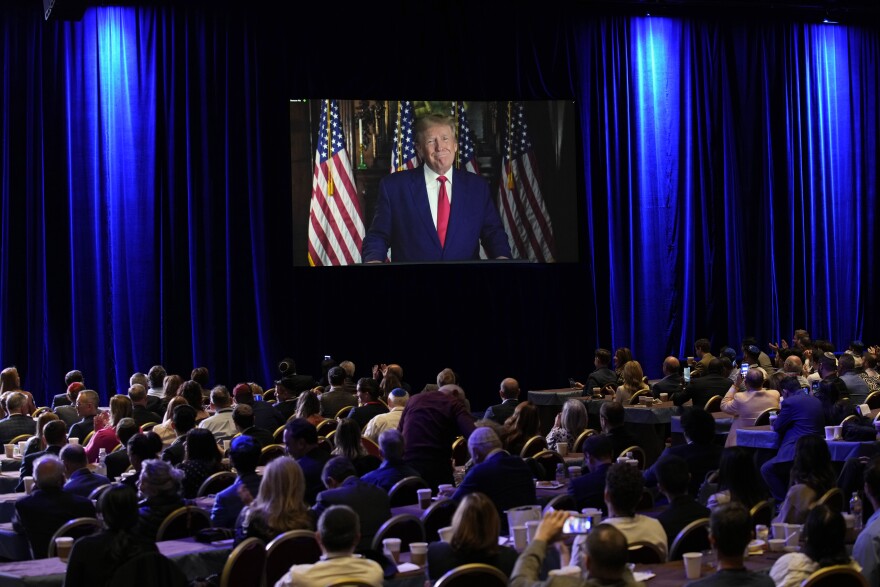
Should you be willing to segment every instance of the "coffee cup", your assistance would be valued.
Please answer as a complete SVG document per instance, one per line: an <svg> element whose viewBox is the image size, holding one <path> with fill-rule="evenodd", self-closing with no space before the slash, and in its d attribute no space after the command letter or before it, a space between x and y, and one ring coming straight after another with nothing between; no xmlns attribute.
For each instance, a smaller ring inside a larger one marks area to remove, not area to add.
<svg viewBox="0 0 880 587"><path fill-rule="evenodd" d="M79 445L79 438L75 437L69 437L68 439L68 443L72 445Z"/></svg>
<svg viewBox="0 0 880 587"><path fill-rule="evenodd" d="M797 546L800 539L800 534L802 529L802 525L796 524L786 524L786 546Z"/></svg>
<svg viewBox="0 0 880 587"><path fill-rule="evenodd" d="M836 427L834 426L826 426L824 427L825 433L825 439L828 441L833 440L835 435L835 431Z"/></svg>
<svg viewBox="0 0 880 587"><path fill-rule="evenodd" d="M532 542L539 526L541 522L533 520L531 521L527 521L525 524L527 532L527 540L530 544Z"/></svg>
<svg viewBox="0 0 880 587"><path fill-rule="evenodd" d="M568 453L569 447L567 442L561 442L557 443L557 452L563 457L565 457Z"/></svg>
<svg viewBox="0 0 880 587"><path fill-rule="evenodd" d="M401 542L401 538L387 538L383 540L383 547L385 552L394 560L395 564L399 564L400 556Z"/></svg>
<svg viewBox="0 0 880 587"><path fill-rule="evenodd" d="M617 458L617 463L626 463L628 462L628 458L626 456L622 456Z"/></svg>
<svg viewBox="0 0 880 587"><path fill-rule="evenodd" d="M665 402L668 401L669 394L667 393L661 393L659 394L661 402Z"/></svg>
<svg viewBox="0 0 880 587"><path fill-rule="evenodd" d="M842 515L844 519L846 528L849 529L854 529L855 518L853 514L844 512Z"/></svg>
<svg viewBox="0 0 880 587"><path fill-rule="evenodd" d="M778 523L772 523L772 533L774 539L780 539L784 540L786 537L786 524L777 522Z"/></svg>
<svg viewBox="0 0 880 587"><path fill-rule="evenodd" d="M25 476L23 479L24 488L26 494L30 494L32 492L34 485L34 476Z"/></svg>
<svg viewBox="0 0 880 587"><path fill-rule="evenodd" d="M568 473L570 479L574 479L581 476L582 472L582 466L573 465L568 467Z"/></svg>
<svg viewBox="0 0 880 587"><path fill-rule="evenodd" d="M447 527L439 528L438 533L441 541L448 543L450 542L453 535L454 529L451 525Z"/></svg>
<svg viewBox="0 0 880 587"><path fill-rule="evenodd" d="M514 541L514 546L516 550L522 550L526 547L528 534L526 526L516 526L512 528Z"/></svg>
<svg viewBox="0 0 880 587"><path fill-rule="evenodd" d="M55 539L56 552L59 559L63 562L67 562L74 543L74 538L70 537L59 537Z"/></svg>
<svg viewBox="0 0 880 587"><path fill-rule="evenodd" d="M683 554L683 558L686 576L687 579L692 580L700 578L701 574L702 560L703 556L701 552L688 552Z"/></svg>
<svg viewBox="0 0 880 587"><path fill-rule="evenodd" d="M843 437L843 426L841 425L839 426L835 426L835 433L834 438L840 441ZM24 454L24 452L21 453Z"/></svg>
<svg viewBox="0 0 880 587"><path fill-rule="evenodd" d="M13 458L14 453L15 445L11 444L4 444L4 449L6 458L10 459Z"/></svg>
<svg viewBox="0 0 880 587"><path fill-rule="evenodd" d="M430 488L426 488L417 490L418 500L421 509L427 509L431 504L432 492Z"/></svg>
<svg viewBox="0 0 880 587"><path fill-rule="evenodd" d="M20 441L18 444L19 448L19 452L23 459L27 449L27 442L29 441Z"/></svg>
<svg viewBox="0 0 880 587"><path fill-rule="evenodd" d="M770 425L773 426L775 422L778 417L778 414L772 413L771 415L770 413L769 419Z"/></svg>
<svg viewBox="0 0 880 587"><path fill-rule="evenodd" d="M597 397L602 395L600 387L595 387L593 388L592 389L592 395L593 397Z"/></svg>
<svg viewBox="0 0 880 587"><path fill-rule="evenodd" d="M770 551L775 552L780 552L785 548L786 540L782 538L774 538L768 540Z"/></svg>
<svg viewBox="0 0 880 587"><path fill-rule="evenodd" d="M419 566L425 566L427 558L428 542L414 542L409 544L410 550L410 562Z"/></svg>

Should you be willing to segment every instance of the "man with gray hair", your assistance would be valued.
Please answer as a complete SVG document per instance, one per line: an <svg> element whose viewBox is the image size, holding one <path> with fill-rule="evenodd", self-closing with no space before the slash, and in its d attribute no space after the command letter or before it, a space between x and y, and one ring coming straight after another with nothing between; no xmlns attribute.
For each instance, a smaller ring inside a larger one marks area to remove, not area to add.
<svg viewBox="0 0 880 587"><path fill-rule="evenodd" d="M785 360L783 364L783 370L788 376L796 377L802 388L809 388L810 386L808 381L804 374L803 362L802 362L801 358L796 355L790 355Z"/></svg>
<svg viewBox="0 0 880 587"><path fill-rule="evenodd" d="M210 430L214 435L216 439L230 438L238 433L233 420L233 414L232 399L226 387L221 385L217 385L211 391L211 404L215 411L214 415L202 420L197 427Z"/></svg>
<svg viewBox="0 0 880 587"><path fill-rule="evenodd" d="M32 417L28 414L28 400L27 396L19 392L11 392L6 399L6 408L8 416L0 421L0 441L4 444L9 444L11 439L23 434L34 435L36 428L36 423Z"/></svg>
<svg viewBox="0 0 880 587"><path fill-rule="evenodd" d="M468 437L468 448L475 466L470 469L451 498L460 502L463 497L471 493L480 492L488 496L497 508L502 524L502 533L507 532L507 521L505 511L516 507L537 503L532 471L522 458L511 455L502 449L501 442L495 431L488 427L479 427Z"/></svg>
<svg viewBox="0 0 880 587"><path fill-rule="evenodd" d="M15 502L15 513L13 517L13 530L28 539L34 559L46 558L50 539L55 532L68 520L81 517L96 517L95 505L87 498L63 491L65 480L63 463L58 457L46 455L38 459L34 468L35 488L30 495L21 498Z"/></svg>
<svg viewBox="0 0 880 587"><path fill-rule="evenodd" d="M347 360L340 362L339 367L345 371L345 379L344 384L346 391L355 395L357 386L354 378L356 369L355 365L352 361Z"/></svg>
<svg viewBox="0 0 880 587"><path fill-rule="evenodd" d="M390 393L388 397L388 403L389 411L375 416L369 421L363 431L362 435L373 441L378 443L380 435L386 430L393 429L397 429L400 421L401 415L410 397L404 388L395 388Z"/></svg>
<svg viewBox="0 0 880 587"><path fill-rule="evenodd" d="M383 431L379 438L379 448L384 460L378 469L373 470L361 477L362 481L378 486L388 492L398 482L407 477L420 477L418 472L403 461L404 447L404 440L402 434L396 428Z"/></svg>
<svg viewBox="0 0 880 587"><path fill-rule="evenodd" d="M94 418L98 412L99 397L97 392L93 390L81 390L77 396L75 407L78 415L81 419L70 427L68 437L75 437L79 440L80 444L84 444L85 437L94 430Z"/></svg>
<svg viewBox="0 0 880 587"><path fill-rule="evenodd" d="M369 559L355 556L354 552L361 538L359 516L352 508L344 505L333 505L322 513L317 524L316 538L321 548L323 555L318 563L295 565L276 583L276 587L323 587L342 577L349 578L377 587L383 587L383 568L376 562Z"/></svg>

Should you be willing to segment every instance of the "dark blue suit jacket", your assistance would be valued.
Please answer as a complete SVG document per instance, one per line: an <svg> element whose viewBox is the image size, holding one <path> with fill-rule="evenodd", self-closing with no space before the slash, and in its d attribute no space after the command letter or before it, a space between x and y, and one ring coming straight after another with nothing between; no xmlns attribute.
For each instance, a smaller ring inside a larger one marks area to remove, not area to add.
<svg viewBox="0 0 880 587"><path fill-rule="evenodd" d="M105 476L91 472L87 467L74 472L64 486L63 491L88 498L93 490L100 486L110 484L111 481Z"/></svg>
<svg viewBox="0 0 880 587"><path fill-rule="evenodd" d="M785 398L772 428L780 435L780 444L776 458L779 462L793 461L797 439L802 436L809 435L820 436L824 435L825 416L821 401L814 397L801 394L797 394Z"/></svg>
<svg viewBox="0 0 880 587"><path fill-rule="evenodd" d="M252 497L256 498L258 494L261 478L256 472L237 478L233 484L217 494L211 513L211 518L213 527L230 528L235 528L237 519L244 505L238 493L239 488L243 485L247 488Z"/></svg>
<svg viewBox="0 0 880 587"><path fill-rule="evenodd" d="M388 494L381 488L364 482L355 476L350 476L340 485L333 489L328 489L318 494L316 502L312 509L317 520L328 507L335 505L346 505L352 508L358 515L360 522L361 539L357 550L370 549L375 535L383 523L392 517Z"/></svg>
<svg viewBox="0 0 880 587"><path fill-rule="evenodd" d="M481 241L489 258L511 255L508 239L485 180L476 174L452 169L452 201L445 245L442 249L431 214L423 167L387 175L379 184L379 195L373 220L362 246L363 261L385 261L389 246L393 262L414 262L478 260Z"/></svg>
<svg viewBox="0 0 880 587"><path fill-rule="evenodd" d="M671 456L678 456L687 462L690 475L689 493L692 497L696 497L700 487L709 471L718 469L723 448L719 445L690 443L671 446L665 449L656 462L644 472L646 487L653 487L657 485L657 479L656 472L658 463L664 458Z"/></svg>
<svg viewBox="0 0 880 587"><path fill-rule="evenodd" d="M484 493L496 505L502 524L502 533L507 532L507 517L504 511L520 506L536 504L537 501L534 482L531 470L522 458L511 455L505 451L500 451L491 455L483 462L471 468L451 499L459 501L466 495L476 492Z"/></svg>
<svg viewBox="0 0 880 587"><path fill-rule="evenodd" d="M361 481L377 486L389 492L396 483L407 477L412 476L420 477L419 472L402 461L396 462L390 462L385 459L378 468L365 474L361 477Z"/></svg>
<svg viewBox="0 0 880 587"><path fill-rule="evenodd" d="M600 508L603 512L607 511L604 496L607 472L612 463L605 463L600 465L597 469L571 480L568 489L568 494L574 498L577 504L577 509L592 508Z"/></svg>
<svg viewBox="0 0 880 587"><path fill-rule="evenodd" d="M28 538L34 558L43 558L47 556L48 545L52 535L68 520L81 517L96 517L96 512L92 500L57 489L49 491L35 489L31 495L23 497L15 502L15 513L13 519L13 527L17 533L23 534Z"/></svg>

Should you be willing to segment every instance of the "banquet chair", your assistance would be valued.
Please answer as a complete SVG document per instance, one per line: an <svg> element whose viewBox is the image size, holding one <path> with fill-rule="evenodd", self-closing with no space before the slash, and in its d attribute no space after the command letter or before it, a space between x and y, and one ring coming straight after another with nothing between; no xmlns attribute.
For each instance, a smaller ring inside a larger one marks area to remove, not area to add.
<svg viewBox="0 0 880 587"><path fill-rule="evenodd" d="M107 585L124 585L128 587L154 587L159 584L165 587L188 587L189 581L178 565L167 557L158 552L143 552L132 557L116 569Z"/></svg>
<svg viewBox="0 0 880 587"><path fill-rule="evenodd" d="M373 550L381 552L383 548L383 540L387 538L397 538L401 539L401 552L408 552L410 543L415 542L425 542L425 528L420 518L409 514L399 514L393 516L382 525L377 532L373 540L372 545Z"/></svg>
<svg viewBox="0 0 880 587"><path fill-rule="evenodd" d="M632 453L632 457L638 461L638 468L643 471L645 467L646 457L645 453L643 449L637 445L633 445L624 449L618 456L618 458L627 457L628 453Z"/></svg>
<svg viewBox="0 0 880 587"><path fill-rule="evenodd" d="M337 419L324 419L316 425L317 434L320 436L327 436L331 431L335 430L338 424Z"/></svg>
<svg viewBox="0 0 880 587"><path fill-rule="evenodd" d="M283 444L283 433L286 425L280 425L273 433L273 439L275 443L279 444Z"/></svg>
<svg viewBox="0 0 880 587"><path fill-rule="evenodd" d="M99 486L92 490L88 497L94 502L97 502L106 490L108 490L113 484L108 483Z"/></svg>
<svg viewBox="0 0 880 587"><path fill-rule="evenodd" d="M629 401L629 405L639 405L641 397L647 397L651 395L651 389L644 389L638 391L632 395Z"/></svg>
<svg viewBox="0 0 880 587"><path fill-rule="evenodd" d="M815 505L827 505L832 510L837 513L842 513L844 509L844 498L843 494L839 488L833 487L827 491L816 501Z"/></svg>
<svg viewBox="0 0 880 587"><path fill-rule="evenodd" d="M70 537L75 539L97 533L103 529L103 524L100 520L90 517L82 517L70 520L62 525L53 535L49 541L47 554L48 558L52 558L56 556L56 539L62 537Z"/></svg>
<svg viewBox="0 0 880 587"><path fill-rule="evenodd" d="M158 424L159 423L153 422L149 422L144 424L140 427L140 432L144 433L150 430Z"/></svg>
<svg viewBox="0 0 880 587"><path fill-rule="evenodd" d="M773 512L773 501L768 499L757 503L750 510L750 515L752 519L752 525L764 524L762 525L770 526L772 522Z"/></svg>
<svg viewBox="0 0 880 587"><path fill-rule="evenodd" d="M557 451L547 450L543 450L533 456L534 461L538 464L543 472L539 480L547 481L554 480L557 468L561 464L566 470L566 463L564 458Z"/></svg>
<svg viewBox="0 0 880 587"><path fill-rule="evenodd" d="M671 561L682 560L682 555L686 552L701 552L710 548L709 537L709 518L700 518L688 524L678 533L669 549L668 560Z"/></svg>
<svg viewBox="0 0 880 587"><path fill-rule="evenodd" d="M173 511L164 519L157 532L156 541L172 540L186 538L193 536L200 530L210 527L211 524L208 512L196 506L184 506Z"/></svg>
<svg viewBox="0 0 880 587"><path fill-rule="evenodd" d="M335 418L343 418L348 417L348 415L351 411L352 410L352 406L346 406L342 408L336 413Z"/></svg>
<svg viewBox="0 0 880 587"><path fill-rule="evenodd" d="M364 448L368 454L377 457L381 459L382 457L380 449L378 445L374 441L367 437L361 436L361 443Z"/></svg>
<svg viewBox="0 0 880 587"><path fill-rule="evenodd" d="M434 587L472 587L476 585L483 587L506 587L508 583L508 578L504 573L495 567L490 565L477 563L471 563L457 567L447 572L435 583Z"/></svg>
<svg viewBox="0 0 880 587"><path fill-rule="evenodd" d="M11 444L14 445L20 442L27 441L33 437L33 434L23 434L16 436L10 440L7 444ZM84 445L87 443L83 443Z"/></svg>
<svg viewBox="0 0 880 587"><path fill-rule="evenodd" d="M521 458L533 457L540 452L547 449L546 439L543 436L537 435L527 440L520 453Z"/></svg>
<svg viewBox="0 0 880 587"><path fill-rule="evenodd" d="M258 461L258 465L265 466L274 459L285 455L286 447L281 444L271 444L263 447Z"/></svg>
<svg viewBox="0 0 880 587"><path fill-rule="evenodd" d="M421 520L425 529L426 541L431 542L435 542L440 540L439 533L439 529L446 527L451 526L453 517L458 506L458 502L447 498L440 498L428 507L422 515Z"/></svg>
<svg viewBox="0 0 880 587"><path fill-rule="evenodd" d="M583 446L587 438L596 434L598 434L596 430L591 429L587 428L577 438L574 443L573 447L571 448L571 452L579 453L583 453Z"/></svg>
<svg viewBox="0 0 880 587"><path fill-rule="evenodd" d="M452 450L454 466L464 466L470 458L467 441L464 437L458 437L453 443Z"/></svg>
<svg viewBox="0 0 880 587"><path fill-rule="evenodd" d="M431 487L421 477L415 476L410 476L402 479L393 485L388 493L390 507L396 507L415 504L419 502L417 490Z"/></svg>
<svg viewBox="0 0 880 587"><path fill-rule="evenodd" d="M220 578L220 587L236 587L244 585L262 585L264 576L267 553L265 545L259 538L250 537L241 542L232 552L224 565Z"/></svg>
<svg viewBox="0 0 880 587"><path fill-rule="evenodd" d="M652 543L644 541L635 541L629 544L627 561L631 563L642 564L657 564L665 562L663 553L658 546Z"/></svg>
<svg viewBox="0 0 880 587"><path fill-rule="evenodd" d="M757 417L756 417L754 425L757 426L765 426L770 424L770 416L775 413L778 412L778 408L769 408L759 413Z"/></svg>
<svg viewBox="0 0 880 587"><path fill-rule="evenodd" d="M283 533L273 539L266 547L265 577L267 586L273 585L286 574L293 564L311 564L319 561L322 553L313 531L305 530L292 530Z"/></svg>
<svg viewBox="0 0 880 587"><path fill-rule="evenodd" d="M880 391L876 391L869 394L866 399L865 402L871 410L875 410L880 408Z"/></svg>
<svg viewBox="0 0 880 587"><path fill-rule="evenodd" d="M833 565L818 570L814 572L802 583L802 587L868 587L868 583L863 574L848 565Z"/></svg>
<svg viewBox="0 0 880 587"><path fill-rule="evenodd" d="M722 397L719 395L714 395L708 399L704 407L705 411L710 413L717 412L721 412L721 401Z"/></svg>
<svg viewBox="0 0 880 587"><path fill-rule="evenodd" d="M221 471L208 476L198 490L197 497L203 497L216 494L234 484L236 479L236 474L230 471Z"/></svg>
<svg viewBox="0 0 880 587"><path fill-rule="evenodd" d="M549 511L578 511L576 500L571 495L565 494L561 494L554 497L549 501L542 511L542 515L546 515Z"/></svg>

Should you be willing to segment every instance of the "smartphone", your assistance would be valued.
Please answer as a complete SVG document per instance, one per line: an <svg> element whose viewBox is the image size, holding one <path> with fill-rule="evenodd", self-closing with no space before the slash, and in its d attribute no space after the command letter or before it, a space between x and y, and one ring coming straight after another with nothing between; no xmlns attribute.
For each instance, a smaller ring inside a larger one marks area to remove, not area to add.
<svg viewBox="0 0 880 587"><path fill-rule="evenodd" d="M691 370L689 366L683 368L683 375L684 381L685 383L689 383L691 379Z"/></svg>
<svg viewBox="0 0 880 587"><path fill-rule="evenodd" d="M744 379L746 377L749 369L749 365L747 363L743 362L740 366L740 373Z"/></svg>
<svg viewBox="0 0 880 587"><path fill-rule="evenodd" d="M581 534L585 534L589 533L591 526L591 519L589 516L579 515L571 515L565 520L563 527L563 534L570 535Z"/></svg>
<svg viewBox="0 0 880 587"><path fill-rule="evenodd" d="M329 355L325 355L324 358L325 361L331 360L331 356Z"/></svg>

